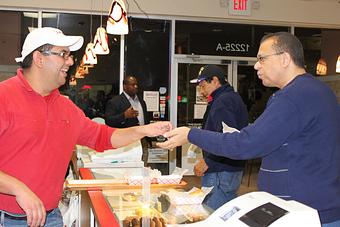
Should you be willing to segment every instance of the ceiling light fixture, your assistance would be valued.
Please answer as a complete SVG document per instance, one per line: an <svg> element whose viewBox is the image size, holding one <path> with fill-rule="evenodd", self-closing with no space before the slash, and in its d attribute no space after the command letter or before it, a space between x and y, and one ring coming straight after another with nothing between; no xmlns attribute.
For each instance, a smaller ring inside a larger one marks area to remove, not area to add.
<svg viewBox="0 0 340 227"><path fill-rule="evenodd" d="M115 34L119 35L128 34L128 21L127 12L124 1L122 0L113 0L111 5L107 22L107 28L106 26L107 33L111 34Z"/></svg>
<svg viewBox="0 0 340 227"><path fill-rule="evenodd" d="M320 58L317 64L316 74L319 75L326 75L327 73L327 65L326 61L322 58Z"/></svg>
<svg viewBox="0 0 340 227"><path fill-rule="evenodd" d="M103 0L102 1L102 7L100 21L100 26L101 27L97 28L96 34L94 38L94 50L95 54L102 55L110 54L109 53L108 38L107 33L104 27L102 27L103 6Z"/></svg>
<svg viewBox="0 0 340 227"><path fill-rule="evenodd" d="M97 64L97 57L94 51L94 44L92 43L88 43L86 47L84 56L83 57L82 62L84 65L93 64Z"/></svg>
<svg viewBox="0 0 340 227"><path fill-rule="evenodd" d="M93 25L92 16L92 0L91 1L91 8L90 25L90 36L91 40L87 45L85 49L85 52L82 59L81 66L91 64L97 64L97 58L96 54L94 50L94 43L92 43L92 23Z"/></svg>
<svg viewBox="0 0 340 227"><path fill-rule="evenodd" d="M101 27L100 27L98 28L97 29L96 34L94 38L94 50L95 54L102 55L104 55L109 54L110 50L109 51L108 41L108 37L105 28Z"/></svg>
<svg viewBox="0 0 340 227"><path fill-rule="evenodd" d="M339 55L337 60L336 67L336 73L340 73L340 55Z"/></svg>

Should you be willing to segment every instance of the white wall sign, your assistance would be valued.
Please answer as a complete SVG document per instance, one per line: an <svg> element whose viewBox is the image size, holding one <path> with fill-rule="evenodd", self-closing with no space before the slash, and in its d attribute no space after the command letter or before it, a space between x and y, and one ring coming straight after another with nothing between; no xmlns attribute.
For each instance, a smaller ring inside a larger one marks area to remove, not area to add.
<svg viewBox="0 0 340 227"><path fill-rule="evenodd" d="M205 113L207 108L207 104L194 104L194 119L203 119L204 113Z"/></svg>
<svg viewBox="0 0 340 227"><path fill-rule="evenodd" d="M159 92L157 91L144 91L143 94L143 98L145 102L147 107L147 111L150 112L155 112L159 111Z"/></svg>
<svg viewBox="0 0 340 227"><path fill-rule="evenodd" d="M148 148L148 163L168 163L168 151L167 149L157 148Z"/></svg>

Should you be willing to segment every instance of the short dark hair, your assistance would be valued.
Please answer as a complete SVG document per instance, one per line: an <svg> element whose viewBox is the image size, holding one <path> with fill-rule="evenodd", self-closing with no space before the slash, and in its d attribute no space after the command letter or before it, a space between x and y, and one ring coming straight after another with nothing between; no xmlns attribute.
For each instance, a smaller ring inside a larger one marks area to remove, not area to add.
<svg viewBox="0 0 340 227"><path fill-rule="evenodd" d="M47 51L51 50L53 47L54 46L50 44L46 44L44 45L43 45L37 48L24 58L24 59L20 64L21 68L26 69L31 67L33 59L33 52L36 51L41 51L39 52Z"/></svg>
<svg viewBox="0 0 340 227"><path fill-rule="evenodd" d="M267 40L270 39L274 39L274 43L273 47L274 49L277 53L282 52L288 52L291 57L294 63L298 66L302 68L305 68L304 57L304 53L302 44L298 38L292 34L288 32L277 32L275 33L271 33L266 35L262 38L260 43L262 43Z"/></svg>
<svg viewBox="0 0 340 227"><path fill-rule="evenodd" d="M222 78L218 76L215 76L219 81L221 85L223 85L227 83L226 78ZM212 80L214 76L210 77L209 77L205 79L209 84Z"/></svg>
<svg viewBox="0 0 340 227"><path fill-rule="evenodd" d="M135 76L131 75L126 75L128 76L124 76L123 81L123 85L125 85L129 84L128 80L129 82L129 78L131 78L131 77L136 79L137 83L138 81Z"/></svg>

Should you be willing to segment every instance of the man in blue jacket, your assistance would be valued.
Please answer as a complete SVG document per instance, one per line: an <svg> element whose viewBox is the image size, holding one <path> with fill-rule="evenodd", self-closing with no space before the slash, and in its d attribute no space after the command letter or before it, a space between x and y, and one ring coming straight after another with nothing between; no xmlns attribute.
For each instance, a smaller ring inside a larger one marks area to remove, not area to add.
<svg viewBox="0 0 340 227"><path fill-rule="evenodd" d="M248 125L248 115L246 107L240 96L226 80L223 69L215 65L206 65L200 69L197 79L190 81L192 83L197 83L200 88L200 92L203 96L208 97L208 106L203 118L203 128L212 131L223 132L222 122L223 122L230 126L239 130ZM194 168L195 176L202 176L202 186L207 187L214 187L212 191L207 196L204 201L205 204L213 209L217 209L227 202L236 197L236 192L241 182L245 162L242 160L235 160L215 155L209 152L203 151L203 159L198 160Z"/></svg>
<svg viewBox="0 0 340 227"><path fill-rule="evenodd" d="M236 159L249 159L262 156L262 163L259 174L258 185L259 190L266 191L284 199L298 201L318 210L323 227L340 227L340 109L335 95L329 87L305 71L304 64L303 48L301 42L292 34L285 32L279 32L264 36L261 41L255 66L258 76L266 87L276 87L280 89L272 95L263 114L252 124L244 128L238 133L220 133L197 129L189 129L185 127L178 128L164 135L169 139L158 146L172 148L188 141L214 154Z"/></svg>

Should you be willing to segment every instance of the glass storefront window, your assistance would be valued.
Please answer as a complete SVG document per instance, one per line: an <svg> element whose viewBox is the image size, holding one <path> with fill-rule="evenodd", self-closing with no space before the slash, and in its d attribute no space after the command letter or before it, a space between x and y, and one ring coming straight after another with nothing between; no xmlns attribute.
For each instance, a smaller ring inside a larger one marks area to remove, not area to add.
<svg viewBox="0 0 340 227"><path fill-rule="evenodd" d="M316 68L319 58L320 60L321 54L321 29L315 28L295 28L295 34L299 39L303 45L304 51L305 64L307 72L312 73L310 74L316 75Z"/></svg>
<svg viewBox="0 0 340 227"><path fill-rule="evenodd" d="M69 96L85 113L89 118L98 117L104 117L106 103L113 95L117 95L119 92L119 75L120 53L120 36L108 34L108 41L110 52L108 55L97 55L98 64L88 69L88 74L83 78L76 79L76 85L71 85L67 83L62 87L60 88L61 92ZM69 77L74 76L85 52L86 45L90 42L93 42L96 31L102 21L102 26L106 27L107 16L103 17L96 15L70 14L65 13L43 13L43 27L49 26L58 28L68 35L80 35L84 37L84 43L81 49L73 53L75 63L69 71Z"/></svg>
<svg viewBox="0 0 340 227"><path fill-rule="evenodd" d="M139 92L148 91L160 91L160 87L165 92L161 92L160 96L169 96L170 72L170 21L153 19L129 18L129 34L125 38L125 75L134 75L139 82ZM168 120L168 103L166 103L166 110L160 108L160 114L149 112L151 120Z"/></svg>
<svg viewBox="0 0 340 227"><path fill-rule="evenodd" d="M24 40L30 29L37 27L38 21L38 13L34 12L26 12L4 11L0 11L0 47L1 51L0 62L0 81L7 79L15 75L18 65L15 61L15 58L21 56L21 50Z"/></svg>
<svg viewBox="0 0 340 227"><path fill-rule="evenodd" d="M234 24L213 23L203 22L177 21L176 24L175 53L180 54L222 56L251 57L256 57L261 38L265 35L270 33L282 31L289 31L289 27L258 25ZM252 122L264 111L266 102L268 98L276 89L263 87L261 80L258 77L253 67L254 63L244 65L242 60L238 62L237 89L243 100L247 106L249 113L249 121ZM188 82L185 76L186 71L182 71L182 75L178 75L179 85L179 91L184 92L190 88L184 87L180 89L181 84L187 84ZM180 114L186 111L181 109L180 103L178 107ZM178 123L182 125L181 119L178 119Z"/></svg>
<svg viewBox="0 0 340 227"><path fill-rule="evenodd" d="M302 28L298 27L294 29L295 35L299 38L303 45L304 51L305 63L307 71L308 72L314 75L318 76L322 75L318 72L317 74L317 65L320 59L322 58L327 66L327 70L325 75L335 75L336 63L338 57L340 53L340 48L339 44L340 36L340 30L333 29L307 28Z"/></svg>
<svg viewBox="0 0 340 227"><path fill-rule="evenodd" d="M221 56L238 56L255 57L258 50L260 40L262 36L268 33L282 31L289 31L289 27L240 24L215 23L209 22L176 21L175 53L180 54L206 55Z"/></svg>

